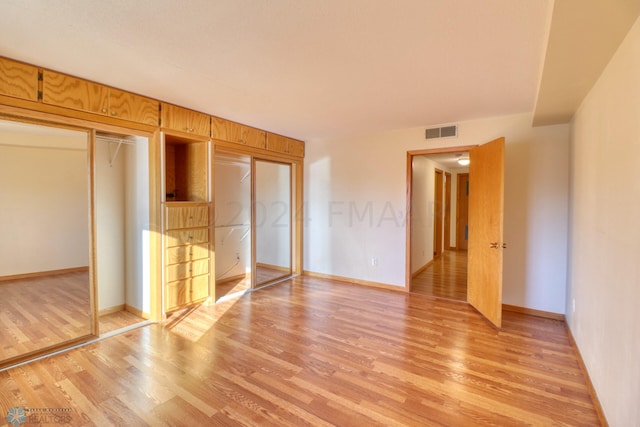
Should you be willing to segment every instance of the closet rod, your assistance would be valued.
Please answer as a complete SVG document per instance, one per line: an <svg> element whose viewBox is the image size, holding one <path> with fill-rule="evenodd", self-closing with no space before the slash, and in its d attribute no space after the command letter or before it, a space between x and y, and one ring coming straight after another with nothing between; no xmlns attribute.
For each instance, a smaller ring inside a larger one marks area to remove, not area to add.
<svg viewBox="0 0 640 427"><path fill-rule="evenodd" d="M96 135L96 141L101 141L105 142L118 144L115 151L111 156L109 162L109 166L112 167L114 162L116 159L122 145L135 145L135 142L129 140L107 136L100 135Z"/></svg>

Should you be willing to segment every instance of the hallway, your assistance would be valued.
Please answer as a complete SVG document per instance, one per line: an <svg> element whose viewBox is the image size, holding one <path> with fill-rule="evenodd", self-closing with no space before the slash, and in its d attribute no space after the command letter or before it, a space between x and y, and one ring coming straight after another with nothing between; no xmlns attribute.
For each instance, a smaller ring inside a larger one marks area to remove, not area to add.
<svg viewBox="0 0 640 427"><path fill-rule="evenodd" d="M467 301L467 251L458 251L446 250L442 255L434 260L431 265L412 279L411 292L421 294L462 301Z"/></svg>

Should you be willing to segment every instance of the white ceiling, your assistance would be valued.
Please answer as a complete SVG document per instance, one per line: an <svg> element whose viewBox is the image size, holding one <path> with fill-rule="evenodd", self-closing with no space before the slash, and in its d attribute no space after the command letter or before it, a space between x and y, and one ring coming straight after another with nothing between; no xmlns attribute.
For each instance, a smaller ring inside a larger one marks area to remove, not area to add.
<svg viewBox="0 0 640 427"><path fill-rule="evenodd" d="M320 139L533 111L540 79L553 0L119 0L1 0L0 5L0 55L50 68L308 141Z"/></svg>

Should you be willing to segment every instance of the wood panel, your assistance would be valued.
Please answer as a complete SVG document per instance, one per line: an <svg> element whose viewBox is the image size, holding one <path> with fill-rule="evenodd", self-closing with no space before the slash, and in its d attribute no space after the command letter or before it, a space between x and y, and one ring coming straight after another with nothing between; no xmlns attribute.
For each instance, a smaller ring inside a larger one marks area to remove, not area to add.
<svg viewBox="0 0 640 427"><path fill-rule="evenodd" d="M216 117L212 117L212 138L244 145L256 148L264 149L266 146L266 132L262 130L220 118Z"/></svg>
<svg viewBox="0 0 640 427"><path fill-rule="evenodd" d="M445 172L445 182L444 205L444 249L447 250L451 248L451 233L450 235L451 227L451 200L452 180L452 176L450 172Z"/></svg>
<svg viewBox="0 0 640 427"><path fill-rule="evenodd" d="M301 277L216 305L194 307L174 314L161 324L150 325L69 352L0 373L0 400L5 408L17 406L71 408L69 425L136 425L395 426L550 425L595 426L600 425L586 382L563 322L506 312L502 331L497 331L467 304L313 278Z"/></svg>
<svg viewBox="0 0 640 427"><path fill-rule="evenodd" d="M285 153L289 153L289 139L283 136L271 133L267 133L267 142L266 146L267 150L272 151Z"/></svg>
<svg viewBox="0 0 640 427"><path fill-rule="evenodd" d="M45 69L43 72L43 103L71 109L104 115L108 114L108 87L92 82Z"/></svg>
<svg viewBox="0 0 640 427"><path fill-rule="evenodd" d="M208 228L199 228L195 229L175 230L168 230L166 233L167 247L195 244L202 243L206 243L209 241L208 234L209 231Z"/></svg>
<svg viewBox="0 0 640 427"><path fill-rule="evenodd" d="M14 61L4 58L0 58L0 95L4 95L12 97L24 99L32 101L37 101L38 97L38 68L34 66Z"/></svg>
<svg viewBox="0 0 640 427"><path fill-rule="evenodd" d="M456 209L456 248L459 250L468 250L468 217L469 195L469 173L466 174L458 174L457 178Z"/></svg>
<svg viewBox="0 0 640 427"><path fill-rule="evenodd" d="M174 264L192 261L195 260L207 258L209 257L209 248L199 245L189 245L185 246L180 246L168 248L166 252L166 264Z"/></svg>
<svg viewBox="0 0 640 427"><path fill-rule="evenodd" d="M468 263L468 302L487 318L492 323L499 328L501 325L502 309L503 239L504 194L504 138L500 138L470 150L469 236Z"/></svg>
<svg viewBox="0 0 640 427"><path fill-rule="evenodd" d="M443 250L443 181L443 171L435 168L434 175L434 209L433 238L433 258L437 257L441 255Z"/></svg>
<svg viewBox="0 0 640 427"><path fill-rule="evenodd" d="M300 157L304 157L305 149L305 145L303 141L296 140L292 139L289 139L288 146L288 152L293 156Z"/></svg>
<svg viewBox="0 0 640 427"><path fill-rule="evenodd" d="M204 202L208 201L208 143L185 140L171 135L165 135L165 189L167 201L181 201Z"/></svg>
<svg viewBox="0 0 640 427"><path fill-rule="evenodd" d="M170 282L204 274L208 274L209 270L209 261L208 258L195 261L178 264L175 264L167 266L167 281Z"/></svg>
<svg viewBox="0 0 640 427"><path fill-rule="evenodd" d="M209 225L209 208L208 204L193 204L193 205L181 203L177 206L169 205L166 207L165 226L168 229L190 228L197 227L204 227Z"/></svg>
<svg viewBox="0 0 640 427"><path fill-rule="evenodd" d="M109 88L109 115L121 119L150 125L157 126L159 122L159 102L155 100L113 88Z"/></svg>
<svg viewBox="0 0 640 427"><path fill-rule="evenodd" d="M192 110L165 103L161 103L161 124L163 128L169 129L181 132L205 137L209 137L211 133L211 119L208 115Z"/></svg>

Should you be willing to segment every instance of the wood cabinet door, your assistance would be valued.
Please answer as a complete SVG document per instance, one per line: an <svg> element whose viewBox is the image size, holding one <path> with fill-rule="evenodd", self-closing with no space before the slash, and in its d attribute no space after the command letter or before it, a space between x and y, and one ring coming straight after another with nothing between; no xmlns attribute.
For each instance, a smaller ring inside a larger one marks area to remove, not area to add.
<svg viewBox="0 0 640 427"><path fill-rule="evenodd" d="M266 146L267 150L271 151L284 153L288 153L288 138L275 134L267 133Z"/></svg>
<svg viewBox="0 0 640 427"><path fill-rule="evenodd" d="M108 115L108 98L109 88L99 84L44 69L43 76L43 103L72 109L82 111L104 115Z"/></svg>
<svg viewBox="0 0 640 427"><path fill-rule="evenodd" d="M212 117L212 138L235 143L242 143L242 125L237 123L220 118L216 117Z"/></svg>
<svg viewBox="0 0 640 427"><path fill-rule="evenodd" d="M304 157L304 148L305 150L304 142L297 140L290 139L288 143L288 146L289 154L299 157Z"/></svg>
<svg viewBox="0 0 640 427"><path fill-rule="evenodd" d="M266 146L266 132L259 129L254 128L247 126L242 126L242 143L252 147L264 149Z"/></svg>
<svg viewBox="0 0 640 427"><path fill-rule="evenodd" d="M159 112L159 102L151 99L131 93L112 88L109 88L109 115L116 118L149 125L154 126L158 126Z"/></svg>
<svg viewBox="0 0 640 427"><path fill-rule="evenodd" d="M38 71L37 67L2 58L0 58L0 95L4 95L33 101L37 101L38 95Z"/></svg>
<svg viewBox="0 0 640 427"><path fill-rule="evenodd" d="M191 110L169 104L162 103L162 127L186 133L209 137L211 128L210 123L211 119L208 115Z"/></svg>

